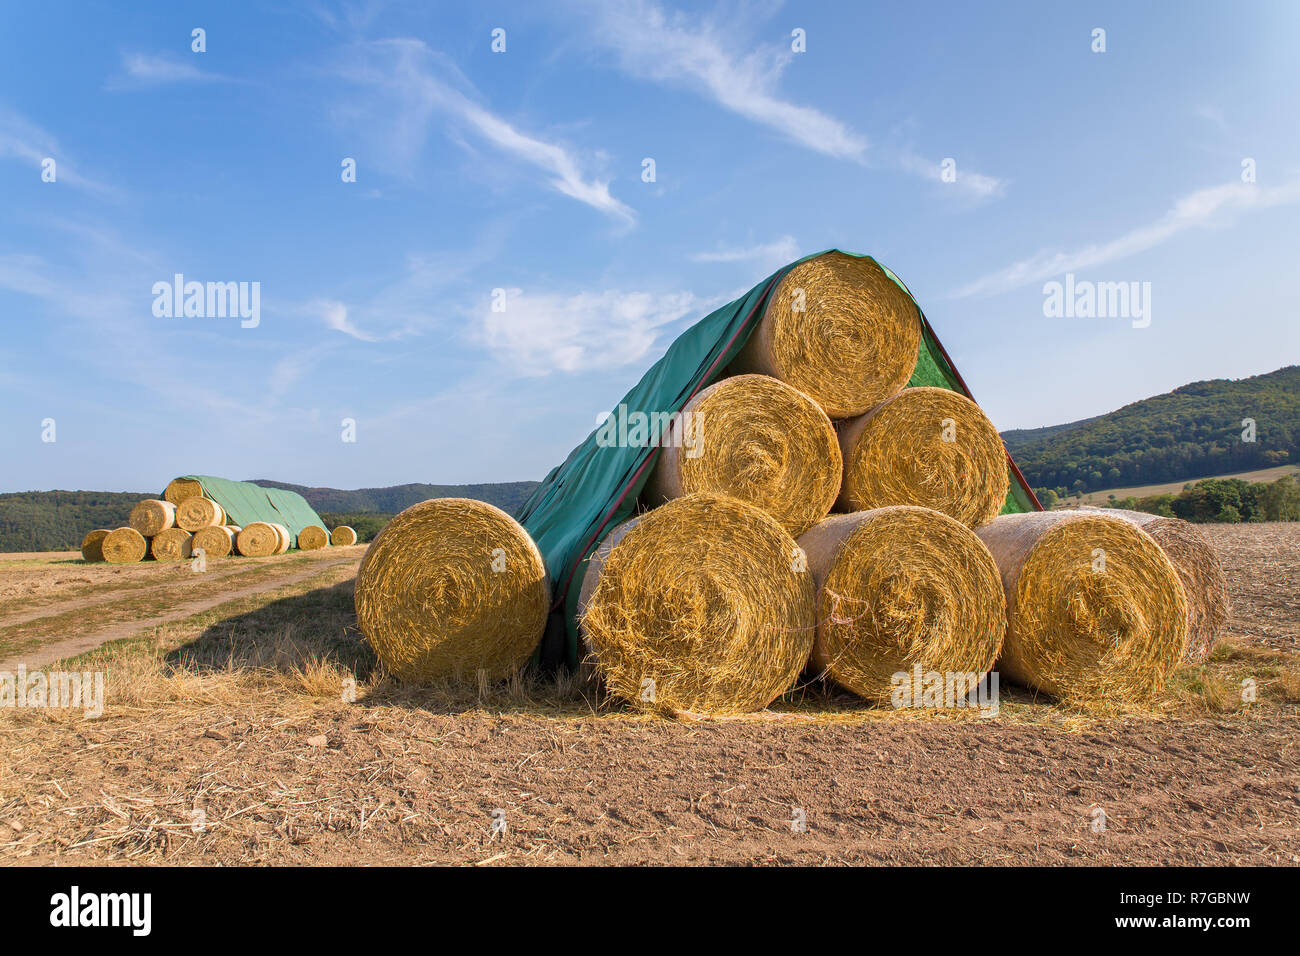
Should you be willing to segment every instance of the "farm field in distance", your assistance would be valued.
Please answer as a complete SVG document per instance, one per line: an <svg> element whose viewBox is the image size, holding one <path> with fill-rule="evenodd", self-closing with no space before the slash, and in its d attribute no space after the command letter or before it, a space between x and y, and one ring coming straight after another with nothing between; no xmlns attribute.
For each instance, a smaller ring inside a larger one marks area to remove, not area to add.
<svg viewBox="0 0 1300 956"><path fill-rule="evenodd" d="M1149 485L1106 489L1084 493L1079 503L1105 507L1112 495L1119 500L1130 496L1139 498L1164 494L1176 494L1186 486L1205 479L1198 478ZM1271 482L1288 475L1300 475L1300 465L1283 465L1259 470L1211 476L1218 479L1241 479L1248 482ZM1072 497L1066 500L1067 504L1076 503Z"/></svg>
<svg viewBox="0 0 1300 956"><path fill-rule="evenodd" d="M27 658L44 668L104 672L108 696L103 716L0 707L0 863L511 863L1296 864L1300 849L1300 524L1200 525L1220 552L1234 603L1228 634L1206 665L1183 668L1165 701L1150 711L1082 713L1002 684L1001 713L878 711L820 686L807 686L752 718L693 722L635 716L601 700L574 677L522 679L498 687L404 687L383 676L354 623L351 588L363 546L283 558L215 560L202 575L178 564L86 565L68 554L0 556L0 672ZM506 834L492 834L493 811L504 811ZM1257 700L1242 702L1245 678L1256 682ZM1106 812L1105 832L1089 829L1097 808ZM67 647L80 654L58 665L50 659ZM807 819L806 833L791 827L796 809Z"/></svg>

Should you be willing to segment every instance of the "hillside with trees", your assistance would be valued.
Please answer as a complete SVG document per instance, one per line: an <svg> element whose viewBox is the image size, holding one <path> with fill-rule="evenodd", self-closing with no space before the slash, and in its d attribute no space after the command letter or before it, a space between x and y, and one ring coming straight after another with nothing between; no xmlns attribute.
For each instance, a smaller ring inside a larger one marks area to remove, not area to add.
<svg viewBox="0 0 1300 956"><path fill-rule="evenodd" d="M1034 491L1049 489L1059 498L1100 489L1188 480L1300 462L1300 366L1290 366L1270 373L1238 380L1219 379L1192 383L1165 394L1138 401L1108 414L1063 426L1007 432L1003 437Z"/></svg>

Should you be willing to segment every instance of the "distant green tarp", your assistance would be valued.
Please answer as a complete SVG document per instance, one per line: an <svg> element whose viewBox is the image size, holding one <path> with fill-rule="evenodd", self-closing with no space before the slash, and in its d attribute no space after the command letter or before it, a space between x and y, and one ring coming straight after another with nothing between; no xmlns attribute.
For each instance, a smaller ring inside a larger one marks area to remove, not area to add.
<svg viewBox="0 0 1300 956"><path fill-rule="evenodd" d="M565 661L571 668L577 665L579 647L576 616L580 566L609 531L632 514L655 460L659 435L652 433L646 447L602 447L595 430L560 465L551 471L520 510L519 518L540 549L554 588L552 614L537 658L546 667ZM773 291L789 269L819 253L786 265L740 298L713 312L682 333L618 405L624 414L645 413L656 423L655 413L679 412L695 394L718 379L757 325ZM971 396L922 313L923 339L917 365L909 385L936 385ZM1003 512L1040 511L1040 507L1008 454L1011 487ZM902 282L885 268L885 272L910 296Z"/></svg>
<svg viewBox="0 0 1300 956"><path fill-rule="evenodd" d="M185 475L184 479L198 481L203 489L204 495L221 505L228 517L228 522L243 527L258 521L283 524L287 527L296 543L297 535L306 527L314 525L324 528L324 522L300 494L282 489L264 488L256 484L203 475Z"/></svg>

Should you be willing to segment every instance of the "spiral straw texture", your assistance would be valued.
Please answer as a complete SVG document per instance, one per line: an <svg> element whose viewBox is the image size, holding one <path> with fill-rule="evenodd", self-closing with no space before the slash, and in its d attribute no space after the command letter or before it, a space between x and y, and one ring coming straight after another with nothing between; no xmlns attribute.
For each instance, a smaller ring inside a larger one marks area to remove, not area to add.
<svg viewBox="0 0 1300 956"><path fill-rule="evenodd" d="M313 550L326 547L329 543L330 536L324 527L312 525L301 530L297 537L297 547L301 550Z"/></svg>
<svg viewBox="0 0 1300 956"><path fill-rule="evenodd" d="M489 679L505 678L522 668L541 639L550 602L550 590L541 553L523 528L505 512L481 501L444 497L416 504L396 515L369 546L361 562L354 588L358 626L386 667L399 678L417 683L440 678L475 679L481 671Z"/></svg>
<svg viewBox="0 0 1300 956"><path fill-rule="evenodd" d="M151 537L175 525L176 506L168 501L156 499L147 499L139 502L131 510L128 521L129 525L145 537Z"/></svg>
<svg viewBox="0 0 1300 956"><path fill-rule="evenodd" d="M905 389L860 418L840 424L839 440L844 460L844 477L837 508L848 512L900 504L927 507L947 514L971 528L989 522L1005 504L1009 481L1004 445L995 428L974 401L944 388L922 387Z"/></svg>
<svg viewBox="0 0 1300 956"><path fill-rule="evenodd" d="M730 367L731 373L754 372L777 377L810 396L834 419L860 415L901 389L909 380L917 362L921 333L920 313L910 297L872 260L831 252L794 266L778 285L757 328Z"/></svg>
<svg viewBox="0 0 1300 956"><path fill-rule="evenodd" d="M134 528L124 527L109 532L102 541L100 546L105 561L115 564L135 563L143 560L149 549L149 541Z"/></svg>
<svg viewBox="0 0 1300 956"><path fill-rule="evenodd" d="M241 529L236 526L219 525L202 528L194 533L192 548L195 551L202 549L206 557L222 557L229 556L234 549L236 537Z"/></svg>
<svg viewBox="0 0 1300 956"><path fill-rule="evenodd" d="M793 685L811 653L815 626L813 581L794 539L769 514L738 500L717 494L699 493L678 498L617 527L588 561L579 600L581 630L609 692L641 709L736 715L764 708Z"/></svg>
<svg viewBox="0 0 1300 956"><path fill-rule="evenodd" d="M977 531L998 564L1008 606L1007 632L997 669L1010 679L1069 701L1141 702L1156 698L1181 660L1186 646L1188 617L1185 596L1173 565L1157 543L1133 523L1112 515L1078 511L1002 515Z"/></svg>
<svg viewBox="0 0 1300 956"><path fill-rule="evenodd" d="M226 520L225 512L218 503L202 496L193 496L185 499L176 506L176 526L188 531L196 532L202 528L223 525Z"/></svg>
<svg viewBox="0 0 1300 956"><path fill-rule="evenodd" d="M82 559L88 562L101 562L105 560L102 548L103 541L111 531L108 529L97 529L89 532L84 536L81 546Z"/></svg>
<svg viewBox="0 0 1300 956"><path fill-rule="evenodd" d="M770 376L750 374L724 379L698 393L673 421L645 494L652 505L696 491L726 494L766 510L792 535L799 535L828 513L838 494L842 469L840 448L831 421L816 403L796 389Z"/></svg>
<svg viewBox="0 0 1300 956"><path fill-rule="evenodd" d="M154 559L160 561L178 561L190 558L192 554L192 545L193 537L192 533L181 528L173 527L161 532L150 540L150 552Z"/></svg>
<svg viewBox="0 0 1300 956"><path fill-rule="evenodd" d="M812 660L814 669L871 702L889 703L896 672L910 673L917 664L925 672L985 675L992 668L1002 644L1006 624L1005 602L996 564L985 545L965 526L940 512L912 506L895 506L826 518L799 539L817 586L817 628Z"/></svg>

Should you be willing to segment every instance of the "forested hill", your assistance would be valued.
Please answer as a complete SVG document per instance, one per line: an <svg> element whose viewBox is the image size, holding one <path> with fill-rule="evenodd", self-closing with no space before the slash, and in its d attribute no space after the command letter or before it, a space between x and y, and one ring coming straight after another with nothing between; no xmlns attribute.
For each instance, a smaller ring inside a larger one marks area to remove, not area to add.
<svg viewBox="0 0 1300 956"><path fill-rule="evenodd" d="M1223 379L1196 382L1091 419L1047 428L1008 431L1003 437L1032 488L1052 488L1062 497L1073 492L1186 480L1300 462L1300 366L1289 366L1267 374L1237 380ZM1253 437L1249 431L1248 418L1254 422Z"/></svg>
<svg viewBox="0 0 1300 956"><path fill-rule="evenodd" d="M537 486L539 482L529 481L459 485L407 484L388 487L350 490L310 487L262 479L253 479L254 483L266 487L280 488L298 492L319 512L337 512L360 513L364 512L397 513L413 504L433 498L460 497L485 501L513 515Z"/></svg>

